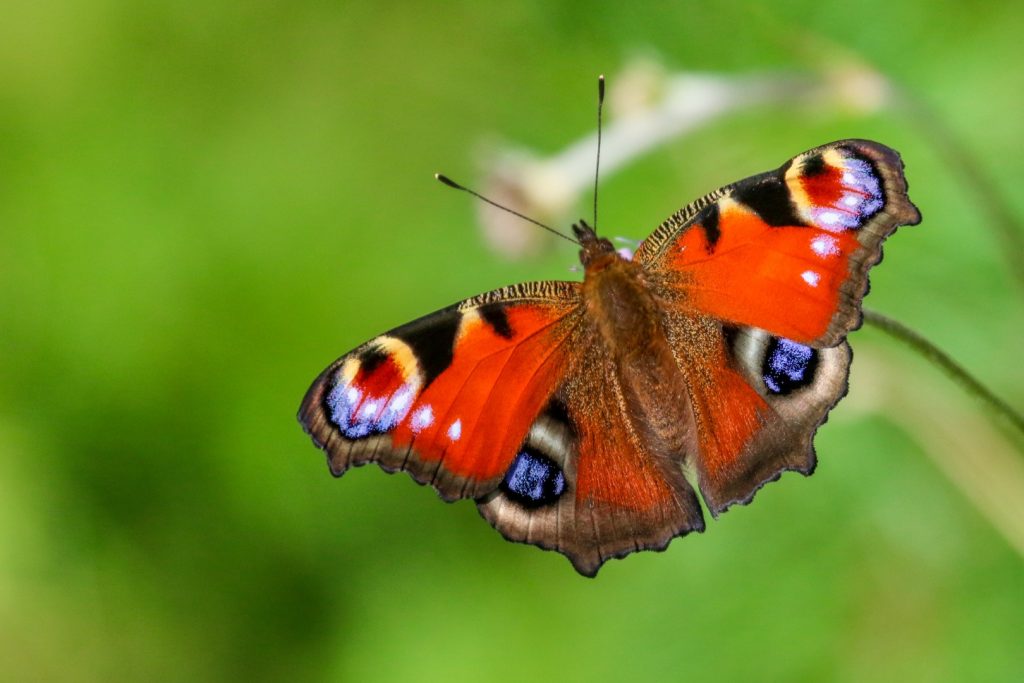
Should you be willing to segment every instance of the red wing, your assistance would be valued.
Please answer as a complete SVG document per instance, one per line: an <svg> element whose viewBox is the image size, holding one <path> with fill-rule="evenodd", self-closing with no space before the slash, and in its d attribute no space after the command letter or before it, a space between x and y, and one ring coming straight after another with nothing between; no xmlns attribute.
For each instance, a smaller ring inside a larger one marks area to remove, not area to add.
<svg viewBox="0 0 1024 683"><path fill-rule="evenodd" d="M851 140L829 144L799 155L778 169L723 188L691 204L666 221L641 246L634 258L648 269L654 286L666 288L682 309L729 323L756 327L785 338L818 347L838 344L860 321L860 303L867 289L867 270L881 258L881 242L900 225L918 223L920 216L908 199L900 158L895 151L874 142Z"/></svg>
<svg viewBox="0 0 1024 683"><path fill-rule="evenodd" d="M327 451L333 473L339 477L348 467L375 461L389 471L406 470L419 482L432 484L446 500L480 496L498 487L532 424L562 381L571 350L563 343L572 328L573 313L578 310L578 284L548 282L514 286L479 296L398 328L367 343L336 361L314 382L300 408L299 419L318 446Z"/></svg>

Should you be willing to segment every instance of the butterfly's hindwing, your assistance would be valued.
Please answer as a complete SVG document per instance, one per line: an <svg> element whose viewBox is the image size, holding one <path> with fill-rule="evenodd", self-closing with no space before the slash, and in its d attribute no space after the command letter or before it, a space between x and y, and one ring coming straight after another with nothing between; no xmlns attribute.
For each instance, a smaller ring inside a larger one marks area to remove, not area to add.
<svg viewBox="0 0 1024 683"><path fill-rule="evenodd" d="M732 363L764 403L759 415L760 427L742 447L717 459L704 458L705 444L699 445L698 470L702 493L710 509L716 514L734 503L748 503L759 488L788 470L810 475L817 464L812 440L817 429L827 418L827 414L846 393L851 352L848 343L818 349L772 335L762 330L745 327L735 330L727 344ZM707 462L719 462L722 466L713 469L702 465ZM731 397L725 395L726 405Z"/></svg>

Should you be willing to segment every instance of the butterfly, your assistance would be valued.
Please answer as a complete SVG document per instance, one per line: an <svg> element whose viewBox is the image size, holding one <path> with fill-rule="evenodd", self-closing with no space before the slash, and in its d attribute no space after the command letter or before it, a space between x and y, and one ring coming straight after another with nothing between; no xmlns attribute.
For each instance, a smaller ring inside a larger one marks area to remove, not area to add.
<svg viewBox="0 0 1024 683"><path fill-rule="evenodd" d="M382 334L336 360L317 377L300 405L299 420L316 445L326 452L333 475L374 461L387 472L406 471L419 483L432 485L444 500L474 499L482 516L506 538L563 553L581 575L594 576L606 560L644 549L663 550L674 537L705 529L699 494L712 517L752 499L758 489L788 470L810 475L817 464L812 439L830 410L845 395L852 352L844 337L861 324L861 302L868 289L867 271L882 258L881 243L900 225L918 224L921 215L908 198L902 162L895 150L867 140L842 140L801 153L778 168L717 189L671 215L627 258L583 220L573 226L584 274L583 282L545 281L516 284L475 296Z"/></svg>

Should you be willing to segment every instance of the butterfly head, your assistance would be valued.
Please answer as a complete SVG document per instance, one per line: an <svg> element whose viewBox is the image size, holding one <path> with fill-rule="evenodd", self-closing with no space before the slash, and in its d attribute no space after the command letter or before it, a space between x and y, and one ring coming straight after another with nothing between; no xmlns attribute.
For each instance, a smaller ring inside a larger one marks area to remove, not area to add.
<svg viewBox="0 0 1024 683"><path fill-rule="evenodd" d="M582 248L579 254L581 263L587 271L603 269L616 260L621 258L612 243L607 239L597 236L595 230L583 220L571 227Z"/></svg>

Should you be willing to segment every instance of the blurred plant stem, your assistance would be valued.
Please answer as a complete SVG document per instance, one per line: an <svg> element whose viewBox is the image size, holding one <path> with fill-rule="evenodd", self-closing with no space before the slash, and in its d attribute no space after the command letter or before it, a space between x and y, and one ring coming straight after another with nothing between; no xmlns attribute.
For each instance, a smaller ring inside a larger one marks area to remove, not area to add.
<svg viewBox="0 0 1024 683"><path fill-rule="evenodd" d="M874 326L907 345L924 358L939 368L948 375L969 393L980 399L1017 430L1024 438L1024 417L980 382L950 356L933 344L923 336L905 325L876 311L863 309L864 322Z"/></svg>
<svg viewBox="0 0 1024 683"><path fill-rule="evenodd" d="M873 413L883 413L896 422L905 425L907 433L919 443L922 450L945 477L1016 551L1024 559L1024 463L1009 440L995 428L992 421L983 419L955 394L944 390L928 377L894 358L885 359L889 351L880 347L875 354L858 354L856 366L859 390L847 401L853 406L859 406ZM1020 417L945 354L906 327L877 314L865 312L865 319L874 326L904 342L917 353L936 365L1019 427Z"/></svg>

